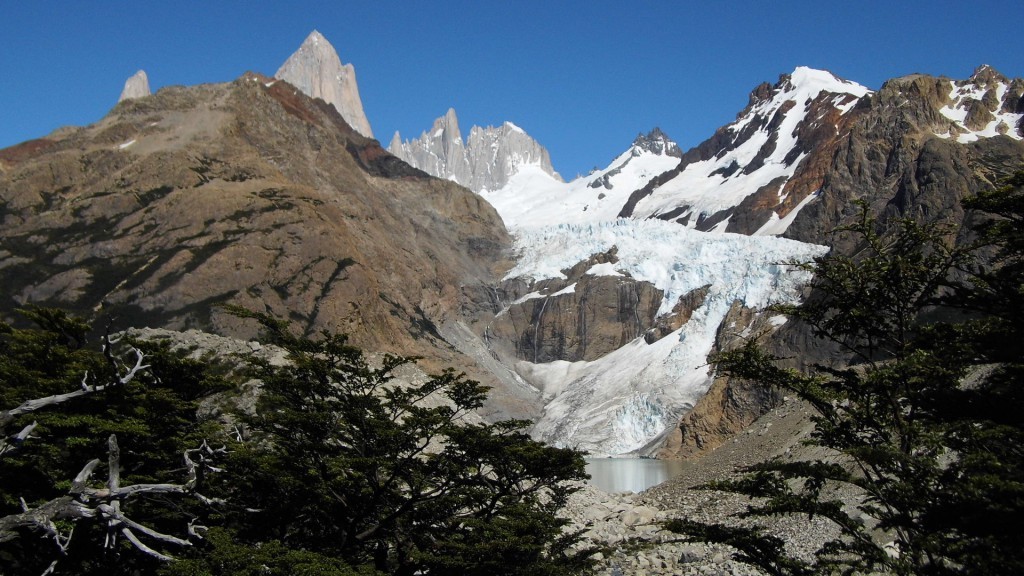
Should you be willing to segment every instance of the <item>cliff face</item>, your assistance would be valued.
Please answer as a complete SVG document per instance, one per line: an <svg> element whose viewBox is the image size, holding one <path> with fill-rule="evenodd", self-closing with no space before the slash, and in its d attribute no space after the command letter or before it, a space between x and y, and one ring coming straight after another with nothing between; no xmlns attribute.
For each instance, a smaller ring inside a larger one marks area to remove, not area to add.
<svg viewBox="0 0 1024 576"><path fill-rule="evenodd" d="M349 333L356 344L375 350L426 356L428 368L473 365L441 339L437 327L466 309L487 311L489 305L472 302L475 286L493 286L510 243L495 210L469 190L411 168L348 126L333 107L309 98L286 83L250 73L230 84L167 88L150 97L122 102L94 125L0 151L0 204L2 211L0 258L0 308L4 315L24 304L58 305L93 318L116 317L123 323L180 329L199 328L226 335L250 337L254 327L221 312L217 304L232 303L275 314L309 333L323 328Z"/></svg>
<svg viewBox="0 0 1024 576"><path fill-rule="evenodd" d="M134 75L127 79L118 101L119 102L127 99L140 98L151 95L147 74L143 70L139 70Z"/></svg>

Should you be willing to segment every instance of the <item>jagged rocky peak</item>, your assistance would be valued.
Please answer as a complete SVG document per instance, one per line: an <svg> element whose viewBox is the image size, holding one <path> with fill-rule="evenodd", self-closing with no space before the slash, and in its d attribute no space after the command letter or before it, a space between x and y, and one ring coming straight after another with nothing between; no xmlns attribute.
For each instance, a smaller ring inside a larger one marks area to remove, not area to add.
<svg viewBox="0 0 1024 576"><path fill-rule="evenodd" d="M672 141L660 128L656 127L646 135L640 133L633 142L633 147L637 149L642 150L661 155L673 156L678 158L683 156L677 143Z"/></svg>
<svg viewBox="0 0 1024 576"><path fill-rule="evenodd" d="M451 107L445 114L434 121L429 132L423 132L418 139L404 142L397 131L389 146L389 151L394 155L404 160L411 165L437 177L448 179L468 187L472 179L472 172L464 146L456 112Z"/></svg>
<svg viewBox="0 0 1024 576"><path fill-rule="evenodd" d="M343 64L334 48L320 32L313 30L295 53L290 56L275 74L276 78L287 81L309 96L322 99L335 107L348 124L358 132L367 137L373 137L372 129L366 117L360 97L353 64Z"/></svg>
<svg viewBox="0 0 1024 576"><path fill-rule="evenodd" d="M980 86L996 85L1000 83L1004 84L1009 83L1009 79L991 66L987 64L983 64L976 68L969 80L970 82Z"/></svg>
<svg viewBox="0 0 1024 576"><path fill-rule="evenodd" d="M942 85L949 90L937 112L941 113L940 126L934 127L934 134L944 138L953 138L962 143L972 142L981 138L1006 135L1018 140L1024 138L1024 80L1016 79L1012 81L989 65L980 65L968 80L952 81L950 86Z"/></svg>
<svg viewBox="0 0 1024 576"><path fill-rule="evenodd" d="M140 98L151 95L147 74L144 70L140 70L127 79L118 101L119 102L129 99Z"/></svg>
<svg viewBox="0 0 1024 576"><path fill-rule="evenodd" d="M562 180L551 164L549 152L521 128L508 121L497 127L471 127L467 141L463 139L455 110L450 108L445 115L435 120L429 132L423 132L418 139L403 141L397 132L389 147L389 151L410 164L435 176L452 180L477 192L501 189L512 176L526 166L536 166L557 180Z"/></svg>

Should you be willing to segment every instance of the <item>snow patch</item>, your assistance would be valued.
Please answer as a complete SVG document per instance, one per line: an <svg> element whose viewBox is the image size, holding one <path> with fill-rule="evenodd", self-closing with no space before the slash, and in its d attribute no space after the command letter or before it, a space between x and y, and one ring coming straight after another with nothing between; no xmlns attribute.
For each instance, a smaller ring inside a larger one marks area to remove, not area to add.
<svg viewBox="0 0 1024 576"><path fill-rule="evenodd" d="M806 197L783 218L779 218L778 214L773 212L769 220L753 233L754 236L775 236L783 234L793 222L801 210L806 206L818 198L820 191L815 191Z"/></svg>
<svg viewBox="0 0 1024 576"><path fill-rule="evenodd" d="M600 263L592 266L586 273L587 275L596 276L623 276L623 274L616 269L615 264L611 263Z"/></svg>

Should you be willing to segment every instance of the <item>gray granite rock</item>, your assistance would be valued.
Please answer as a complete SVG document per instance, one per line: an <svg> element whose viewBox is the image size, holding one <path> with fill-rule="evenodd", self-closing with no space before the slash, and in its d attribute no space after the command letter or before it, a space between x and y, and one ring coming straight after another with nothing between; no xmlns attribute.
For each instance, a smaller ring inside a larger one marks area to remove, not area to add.
<svg viewBox="0 0 1024 576"><path fill-rule="evenodd" d="M364 136L373 138L372 130L364 112L358 89L354 67L350 64L343 64L334 48L321 33L314 29L295 53L291 55L275 74L276 78L287 81L305 94L314 98L321 98L329 104L333 105L351 127Z"/></svg>
<svg viewBox="0 0 1024 576"><path fill-rule="evenodd" d="M124 87L119 98L118 102L129 99L141 98L150 95L151 93L146 72L144 70L140 70L126 80Z"/></svg>

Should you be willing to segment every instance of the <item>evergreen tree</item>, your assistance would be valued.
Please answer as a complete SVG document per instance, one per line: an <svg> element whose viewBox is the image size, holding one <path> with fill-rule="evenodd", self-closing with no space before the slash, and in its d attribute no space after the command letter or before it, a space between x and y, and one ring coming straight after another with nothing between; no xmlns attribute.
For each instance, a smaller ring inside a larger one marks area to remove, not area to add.
<svg viewBox="0 0 1024 576"><path fill-rule="evenodd" d="M284 323L264 315L235 309L236 314L257 319L266 329L270 342L289 352L285 366L255 360L253 374L261 383L256 411L245 418L249 439L234 446L222 480L231 513L224 524L232 538L212 541L191 560L167 566L167 574L233 574L219 558L244 556L269 544L277 549L345 562L349 569L394 574L578 574L589 569L589 552L574 550L580 534L565 531L568 522L556 514L586 474L581 453L548 447L532 440L522 431L527 422L470 423L465 417L482 405L486 388L450 370L421 382L399 384L393 372L412 359L387 356L374 368L343 336L324 332L316 339L294 337Z"/></svg>
<svg viewBox="0 0 1024 576"><path fill-rule="evenodd" d="M205 438L221 435L212 422L204 422L196 415L200 399L225 388L224 381L210 374L206 363L187 359L162 345L103 337L93 344L90 325L59 310L28 307L20 312L37 326L23 329L0 323L0 424L7 439L0 445L0 564L4 573L129 574L140 570L152 573L162 562L159 557L188 543L188 525L203 505L188 495L184 455L202 445ZM103 478L90 479L82 470L91 470Z"/></svg>

